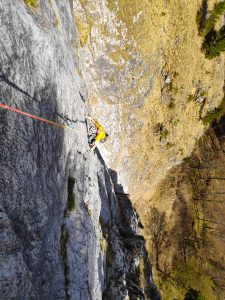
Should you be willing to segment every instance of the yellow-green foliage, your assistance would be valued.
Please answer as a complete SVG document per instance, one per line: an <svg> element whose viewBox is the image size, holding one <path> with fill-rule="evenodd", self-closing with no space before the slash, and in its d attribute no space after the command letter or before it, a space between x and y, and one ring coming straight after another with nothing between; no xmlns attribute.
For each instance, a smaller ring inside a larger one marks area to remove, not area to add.
<svg viewBox="0 0 225 300"><path fill-rule="evenodd" d="M24 0L24 3L28 6L32 7L33 8L37 8L39 5L39 0Z"/></svg>
<svg viewBox="0 0 225 300"><path fill-rule="evenodd" d="M54 23L53 23L55 28L58 28L59 26L59 22L60 24L59 19L59 17L57 16L55 12L53 12L54 18Z"/></svg>
<svg viewBox="0 0 225 300"><path fill-rule="evenodd" d="M191 93L188 97L188 102L190 102L194 100L194 95L191 95Z"/></svg>
<svg viewBox="0 0 225 300"><path fill-rule="evenodd" d="M202 233L204 229L204 213L203 208L202 208L200 203L198 203L197 208L196 215L194 219L194 229L197 235L202 235Z"/></svg>
<svg viewBox="0 0 225 300"><path fill-rule="evenodd" d="M203 0L201 9L198 11L196 19L198 25L199 33L203 35L204 35L204 40L202 48L204 50L206 58L211 59L212 59L217 56L221 54L220 53L225 51L225 43L224 38L225 26L222 26L219 31L215 31L215 26L220 17L222 16L225 10L225 2L223 1L219 1L221 2L215 4L214 7L213 11L211 11L209 16L207 19L207 0Z"/></svg>
<svg viewBox="0 0 225 300"><path fill-rule="evenodd" d="M182 261L177 261L174 272L173 273L173 279L177 287L185 287L186 292L187 291L191 288L201 291L201 292L206 299L212 299L210 300L216 299L216 298L213 291L214 285L210 277L206 275L202 269L198 266L197 262L193 257L191 260L186 263Z"/></svg>
<svg viewBox="0 0 225 300"><path fill-rule="evenodd" d="M225 99L224 97L220 105L216 108L215 108L205 116L202 120L203 120L203 124L205 125L213 123L215 121L219 121L220 119L223 115L225 111Z"/></svg>
<svg viewBox="0 0 225 300"><path fill-rule="evenodd" d="M160 136L162 139L166 139L168 137L169 133L169 131L165 128L160 132Z"/></svg>
<svg viewBox="0 0 225 300"><path fill-rule="evenodd" d="M214 8L209 17L206 21L205 26L205 34L209 33L209 31L213 29L216 24L216 23L219 19L220 16L224 13L225 7L225 2L223 1L220 2L215 4Z"/></svg>
<svg viewBox="0 0 225 300"><path fill-rule="evenodd" d="M106 246L105 245L105 241L103 237L101 235L100 241L100 245L102 253L106 252L105 251Z"/></svg>
<svg viewBox="0 0 225 300"><path fill-rule="evenodd" d="M166 148L169 149L175 146L175 144L169 142L166 144Z"/></svg>
<svg viewBox="0 0 225 300"><path fill-rule="evenodd" d="M203 299L208 300L208 299L213 300L217 300L213 290L214 286L213 282L210 277L205 274L203 269L201 269L198 265L196 260L193 258L186 263L181 260L177 260L169 277L161 279L159 287L161 290L163 295L163 299L171 300L176 299L184 299L185 295L191 288L198 291L203 295Z"/></svg>

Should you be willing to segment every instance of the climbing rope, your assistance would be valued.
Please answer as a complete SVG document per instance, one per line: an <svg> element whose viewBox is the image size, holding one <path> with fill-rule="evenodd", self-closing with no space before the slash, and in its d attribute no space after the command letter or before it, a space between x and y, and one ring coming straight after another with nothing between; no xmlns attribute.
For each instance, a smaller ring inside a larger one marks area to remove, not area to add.
<svg viewBox="0 0 225 300"><path fill-rule="evenodd" d="M65 125L55 122L52 121L38 116L21 110L7 105L5 104L0 103L0 108L9 110L25 116L30 118L38 120L42 122L44 122L51 125L61 128L73 128L67 124L68 125Z"/></svg>

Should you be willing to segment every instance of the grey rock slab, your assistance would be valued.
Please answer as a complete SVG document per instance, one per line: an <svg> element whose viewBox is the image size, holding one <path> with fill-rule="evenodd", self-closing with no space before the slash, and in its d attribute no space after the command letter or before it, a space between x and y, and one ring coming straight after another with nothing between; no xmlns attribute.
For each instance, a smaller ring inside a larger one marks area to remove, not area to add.
<svg viewBox="0 0 225 300"><path fill-rule="evenodd" d="M139 254L129 250L126 245L131 244L141 251L138 234L138 218L131 205L120 205L120 200L115 191L111 175L98 150L94 152L88 152L87 130L84 115L91 108L81 97L79 92L85 84L85 79L78 75L77 65L82 64L77 57L73 42L78 42L77 30L73 19L73 1L54 1L40 0L37 10L27 6L24 1L4 0L0 4L0 102L19 109L56 122L65 124L59 114L64 114L75 121L73 129L69 128L63 129L38 121L4 109L0 109L0 296L0 300L41 300L70 299L74 300L127 299L129 293L136 283L129 279L129 274L137 271L136 261ZM125 226L131 236L124 240ZM109 264L109 251L112 255L113 266ZM69 190L69 182L73 182L73 186ZM58 18L58 26L53 22Z"/></svg>

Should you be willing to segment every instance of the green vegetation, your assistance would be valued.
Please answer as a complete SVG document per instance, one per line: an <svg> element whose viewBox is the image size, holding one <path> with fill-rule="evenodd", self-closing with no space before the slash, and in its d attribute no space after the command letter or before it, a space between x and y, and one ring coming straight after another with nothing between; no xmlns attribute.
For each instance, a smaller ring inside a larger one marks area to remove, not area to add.
<svg viewBox="0 0 225 300"><path fill-rule="evenodd" d="M212 59L213 58L219 55L220 55L220 53L225 51L225 26L223 26L217 31L213 29L205 36L205 40L203 44L203 48L205 52L206 58Z"/></svg>
<svg viewBox="0 0 225 300"><path fill-rule="evenodd" d="M203 91L200 93L200 97L203 97L207 95L207 92L206 91Z"/></svg>
<svg viewBox="0 0 225 300"><path fill-rule="evenodd" d="M201 266L197 262L193 257L187 263L180 259L177 259L169 276L164 277L164 274L160 274L160 280L159 287L162 291L163 299L171 300L175 299L196 300L204 300L208 299L212 300L216 300L214 293L214 285L212 279L206 274L204 272Z"/></svg>
<svg viewBox="0 0 225 300"><path fill-rule="evenodd" d="M69 266L68 261L67 246L69 239L69 234L66 228L65 224L64 223L61 227L61 236L60 241L61 249L61 253L63 261L64 269L64 273L66 292L66 299L69 300L70 298L68 291L69 281Z"/></svg>
<svg viewBox="0 0 225 300"><path fill-rule="evenodd" d="M191 93L188 97L188 102L190 102L194 100L194 95L191 95Z"/></svg>
<svg viewBox="0 0 225 300"><path fill-rule="evenodd" d="M172 98L168 105L168 108L171 109L175 108L175 100Z"/></svg>
<svg viewBox="0 0 225 300"><path fill-rule="evenodd" d="M210 124L214 121L220 118L222 110L219 106L218 108L213 109L213 111L212 111L203 118L203 121L204 125Z"/></svg>
<svg viewBox="0 0 225 300"><path fill-rule="evenodd" d="M173 74L174 78L178 77L179 74L176 70Z"/></svg>
<svg viewBox="0 0 225 300"><path fill-rule="evenodd" d="M175 86L177 87L173 87L173 91L175 95L176 94L179 92L179 87Z"/></svg>
<svg viewBox="0 0 225 300"><path fill-rule="evenodd" d="M221 15L222 15L225 10L225 2L223 1L220 2L215 4L214 7L213 11L210 12L210 16L206 19L207 11L208 7L207 2L207 0L203 0L202 3L202 5L196 16L196 20L198 27L199 33L202 34L207 35L215 26Z"/></svg>
<svg viewBox="0 0 225 300"><path fill-rule="evenodd" d="M200 10L197 12L196 21L198 28L199 33L202 34L203 31L205 26L207 10L208 6L207 4L207 0L203 0L202 3Z"/></svg>
<svg viewBox="0 0 225 300"><path fill-rule="evenodd" d="M211 59L212 59L217 56L220 55L221 52L225 51L225 26L223 26L217 31L215 30L215 26L221 15L224 13L225 9L225 2L223 1L215 4L213 10L208 18L209 19L206 19L207 9L207 1L203 0L202 6L200 10L198 11L196 19L198 25L199 33L204 36L204 40L202 48L205 53L206 58Z"/></svg>
<svg viewBox="0 0 225 300"><path fill-rule="evenodd" d="M217 271L222 271L221 261L215 255L215 261L211 261L211 250L214 245L210 238L214 231L214 226L210 223L212 218L208 214L208 208L206 205L207 193L209 190L209 182L208 171L204 167L205 159L203 162L199 153L185 159L183 171L185 175L186 186L189 196L192 201L186 206L184 211L180 210L181 223L177 224L176 230L172 231L172 236L180 240L175 253L171 265L163 264L163 260L167 255L167 236L166 236L163 250L159 257L160 269L157 273L158 278L157 282L158 286L162 292L162 298L169 300L179 299L180 300L209 300L224 299L217 296L221 293L221 288L223 284L220 279L225 277ZM166 228L164 229L168 231L168 241L171 236L171 232ZM208 163L209 157L206 158ZM185 199L181 197L181 200Z"/></svg>
<svg viewBox="0 0 225 300"><path fill-rule="evenodd" d="M215 299L214 293L213 291L214 285L210 277L208 277L197 263L197 261L193 258L186 263L182 261L178 260L175 265L175 267L173 275L173 279L178 287L184 287L188 293L191 289L195 290L199 290L199 294L202 298L198 299L204 299L208 297L207 299Z"/></svg>
<svg viewBox="0 0 225 300"><path fill-rule="evenodd" d="M204 117L203 118L202 120L204 125L212 124L215 121L219 121L220 119L223 115L225 111L225 99L224 97L220 105L216 108L215 108Z"/></svg>
<svg viewBox="0 0 225 300"><path fill-rule="evenodd" d="M202 300L206 299L202 296L201 292L198 291L191 288L186 294L184 300Z"/></svg>
<svg viewBox="0 0 225 300"><path fill-rule="evenodd" d="M59 18L56 14L54 10L53 12L54 17L54 21L53 24L55 28L58 28L60 23Z"/></svg>
<svg viewBox="0 0 225 300"><path fill-rule="evenodd" d="M173 121L173 125L176 126L179 124L180 120L181 119L176 119Z"/></svg>
<svg viewBox="0 0 225 300"><path fill-rule="evenodd" d="M175 146L175 144L169 142L166 144L166 148L169 149Z"/></svg>
<svg viewBox="0 0 225 300"><path fill-rule="evenodd" d="M103 254L105 251L106 245L105 244L105 240L103 236L101 236L100 241L100 247Z"/></svg>
<svg viewBox="0 0 225 300"><path fill-rule="evenodd" d="M149 231L151 238L151 240L153 247L152 247L155 254L156 269L160 271L160 265L159 261L163 246L165 242L166 230L166 226L167 222L165 212L160 212L157 208L153 206L151 209L151 212L149 224Z"/></svg>
<svg viewBox="0 0 225 300"><path fill-rule="evenodd" d="M166 139L168 137L169 133L169 131L165 128L164 127L160 133L160 138L162 139Z"/></svg>
<svg viewBox="0 0 225 300"><path fill-rule="evenodd" d="M206 193L207 189L207 182L203 177L201 170L201 161L196 157L190 157L185 160L187 173L186 174L189 181L190 190L193 200L191 207L187 210L187 214L183 212L181 216L182 220L182 227L176 230L182 230L180 238L179 252L177 250L178 255L174 257L171 266L167 267L162 263L164 254L166 256L166 252L167 237L164 236L164 245L160 245L159 250L164 250L158 254L163 258L159 262L159 269L156 266L158 279L158 285L162 293L163 299L171 300L178 299L189 300L193 299L198 300L204 300L208 299L213 300L217 299L215 291L216 287L216 283L214 283L214 279L208 272L208 262L203 263L201 254L207 248L203 248L208 242L208 226L205 214L204 198L202 199L201 195ZM163 230L168 230L166 224L160 227L165 229ZM152 225L156 228L154 225L155 221L151 221ZM170 232L168 232L168 236L170 236Z"/></svg>
<svg viewBox="0 0 225 300"><path fill-rule="evenodd" d="M205 22L204 27L204 33L205 35L209 33L215 26L220 17L223 13L225 9L225 2L221 1L223 2L217 3L215 4L214 9L211 13L209 17Z"/></svg>
<svg viewBox="0 0 225 300"><path fill-rule="evenodd" d="M40 7L39 6L39 0L24 0L24 3L28 6L34 8Z"/></svg>

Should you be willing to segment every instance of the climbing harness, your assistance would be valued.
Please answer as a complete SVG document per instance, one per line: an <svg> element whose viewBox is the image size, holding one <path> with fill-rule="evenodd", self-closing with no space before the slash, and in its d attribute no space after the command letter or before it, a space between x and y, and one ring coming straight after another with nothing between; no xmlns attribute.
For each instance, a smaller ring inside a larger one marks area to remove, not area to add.
<svg viewBox="0 0 225 300"><path fill-rule="evenodd" d="M94 126L90 126L89 129L88 133L91 134L96 134L97 132L96 128Z"/></svg>
<svg viewBox="0 0 225 300"><path fill-rule="evenodd" d="M20 114L26 116L46 123L60 128L73 128L67 124L67 125L62 124L55 122L52 121L38 116L21 110L7 105L5 104L0 103L0 108L9 110Z"/></svg>

